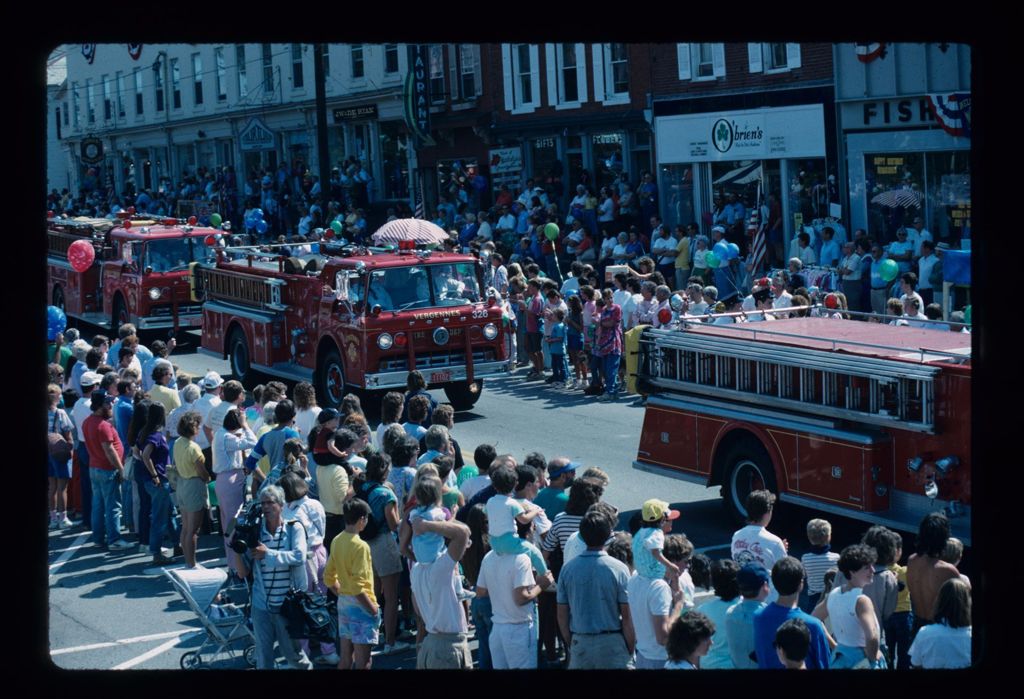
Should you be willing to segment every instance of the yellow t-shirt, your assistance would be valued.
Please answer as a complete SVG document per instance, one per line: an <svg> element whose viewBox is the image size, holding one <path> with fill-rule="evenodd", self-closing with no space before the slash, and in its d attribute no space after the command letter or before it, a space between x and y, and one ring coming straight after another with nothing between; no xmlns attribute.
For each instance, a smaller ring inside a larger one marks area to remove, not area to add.
<svg viewBox="0 0 1024 699"><path fill-rule="evenodd" d="M364 592L376 605L370 547L359 535L342 530L331 543L329 556L324 571L324 583L330 588L335 581L340 582L341 595L357 595Z"/></svg>
<svg viewBox="0 0 1024 699"><path fill-rule="evenodd" d="M342 466L335 464L324 466L317 466L316 473L319 497L326 513L342 515L342 507L349 488L349 481L346 471Z"/></svg>
<svg viewBox="0 0 1024 699"><path fill-rule="evenodd" d="M679 253L675 259L675 268L680 269L690 269L690 254L689 250L690 242L690 238L684 235L677 245L676 249Z"/></svg>
<svg viewBox="0 0 1024 699"><path fill-rule="evenodd" d="M895 573L898 581L902 585L902 589L898 593L897 603L894 612L911 612L911 603L909 589L907 586L907 567L894 563L888 569Z"/></svg>
<svg viewBox="0 0 1024 699"><path fill-rule="evenodd" d="M265 455L259 459L257 463L257 467L262 475L264 476L268 475L273 466L273 465L269 463L269 455ZM262 425L256 433L257 439L273 429L275 427L268 425Z"/></svg>
<svg viewBox="0 0 1024 699"><path fill-rule="evenodd" d="M177 390L165 386L155 385L148 392L151 399L161 403L164 407L167 415L177 408L181 405L179 396Z"/></svg>
<svg viewBox="0 0 1024 699"><path fill-rule="evenodd" d="M181 478L195 478L200 476L196 465L200 463L205 464L204 457L201 449L193 440L183 437L179 437L174 443L174 459L175 465Z"/></svg>

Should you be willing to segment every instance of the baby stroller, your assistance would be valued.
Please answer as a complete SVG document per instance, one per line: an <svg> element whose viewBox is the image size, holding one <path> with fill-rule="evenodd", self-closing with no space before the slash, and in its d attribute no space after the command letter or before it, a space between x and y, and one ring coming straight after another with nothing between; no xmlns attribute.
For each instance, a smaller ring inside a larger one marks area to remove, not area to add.
<svg viewBox="0 0 1024 699"><path fill-rule="evenodd" d="M199 619L207 635L199 649L182 654L180 665L182 669L198 669L226 653L233 659L236 655L236 647L244 640L244 657L249 666L256 667L255 637L251 627L248 601L251 596L246 588L246 603L241 606L231 603L223 592L228 576L223 569L166 569L162 571ZM204 660L203 652L215 647L213 654Z"/></svg>

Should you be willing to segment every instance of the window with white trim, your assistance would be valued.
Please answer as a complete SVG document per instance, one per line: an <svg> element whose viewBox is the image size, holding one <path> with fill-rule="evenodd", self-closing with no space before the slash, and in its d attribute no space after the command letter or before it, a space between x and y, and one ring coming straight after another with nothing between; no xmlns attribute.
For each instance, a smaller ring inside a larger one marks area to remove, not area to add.
<svg viewBox="0 0 1024 699"><path fill-rule="evenodd" d="M399 67L398 44L384 44L384 70L385 74L394 74L399 72Z"/></svg>
<svg viewBox="0 0 1024 699"><path fill-rule="evenodd" d="M579 102L579 90L578 79L580 67L577 61L577 45L570 43L557 44L556 52L558 91L558 102L563 103L574 103Z"/></svg>
<svg viewBox="0 0 1024 699"><path fill-rule="evenodd" d="M363 79L365 75L364 55L363 50L363 44L354 44L350 46L351 66L351 76L353 80Z"/></svg>
<svg viewBox="0 0 1024 699"><path fill-rule="evenodd" d="M63 102L61 109L63 117L63 126L69 126L69 111L67 102Z"/></svg>
<svg viewBox="0 0 1024 699"><path fill-rule="evenodd" d="M116 72L116 97L117 113L120 118L124 118L126 114L124 103L124 94L126 90L125 78L121 72Z"/></svg>
<svg viewBox="0 0 1024 699"><path fill-rule="evenodd" d="M154 84L156 107L156 112L163 112L165 107L164 100L165 96L164 81L164 65L157 62L154 72ZM164 57L163 61L167 61L166 57Z"/></svg>
<svg viewBox="0 0 1024 699"><path fill-rule="evenodd" d="M263 81L263 89L264 93L273 93L275 90L274 83L273 60L272 49L271 44L262 44Z"/></svg>
<svg viewBox="0 0 1024 699"><path fill-rule="evenodd" d="M202 66L201 57L199 53L194 53L192 56L192 67L194 83L194 105L197 106L203 104L203 98Z"/></svg>
<svg viewBox="0 0 1024 699"><path fill-rule="evenodd" d="M172 88L172 109L181 109L180 74L179 59L175 58L170 61Z"/></svg>
<svg viewBox="0 0 1024 699"><path fill-rule="evenodd" d="M236 44L236 69L238 85L238 96L239 100L243 99L248 91L247 81L246 62L245 48L244 44Z"/></svg>
<svg viewBox="0 0 1024 699"><path fill-rule="evenodd" d="M764 66L766 70L771 70L788 69L788 64L786 52L786 43L763 43L764 59Z"/></svg>
<svg viewBox="0 0 1024 699"><path fill-rule="evenodd" d="M101 77L103 96L103 107L104 121L110 121L113 116L113 105L111 88L112 88L111 82L108 80L108 76L104 75Z"/></svg>
<svg viewBox="0 0 1024 699"><path fill-rule="evenodd" d="M458 62L459 94L462 100L471 100L476 98L477 94L477 84L476 75L477 63L475 47L473 44L461 44L458 48Z"/></svg>
<svg viewBox="0 0 1024 699"><path fill-rule="evenodd" d="M442 44L433 44L429 46L429 79L430 99L431 103L443 103L446 98L446 93L444 71L443 48Z"/></svg>
<svg viewBox="0 0 1024 699"><path fill-rule="evenodd" d="M629 86L628 53L627 44L622 43L605 44L605 90L606 98L628 96Z"/></svg>
<svg viewBox="0 0 1024 699"><path fill-rule="evenodd" d="M766 43L756 44L752 43L748 45L749 60L751 73L764 72L769 74L790 71L801 67L800 43Z"/></svg>
<svg viewBox="0 0 1024 699"><path fill-rule="evenodd" d="M712 49L712 44L708 43L699 43L694 45L693 56L694 54L693 69L693 79L699 79L714 77Z"/></svg>
<svg viewBox="0 0 1024 699"><path fill-rule="evenodd" d="M143 82L142 72L140 68L134 68L135 100L135 113L136 117L141 117L144 113L144 105Z"/></svg>
<svg viewBox="0 0 1024 699"><path fill-rule="evenodd" d="M291 51L293 75L293 89L304 88L304 79L302 59L302 45L299 43L291 43Z"/></svg>
<svg viewBox="0 0 1024 699"><path fill-rule="evenodd" d="M73 118L74 128L78 129L80 125L80 107L78 87L77 82L71 82L71 90L73 110Z"/></svg>
<svg viewBox="0 0 1024 699"><path fill-rule="evenodd" d="M226 101L227 96L226 89L226 66L223 47L217 47L215 52L217 102Z"/></svg>
<svg viewBox="0 0 1024 699"><path fill-rule="evenodd" d="M86 89L87 111L88 123L93 124L96 120L96 114L93 89L91 79L86 79Z"/></svg>
<svg viewBox="0 0 1024 699"><path fill-rule="evenodd" d="M515 102L517 107L534 103L533 92L534 87L532 77L531 53L529 44L519 44L513 46L513 67Z"/></svg>
<svg viewBox="0 0 1024 699"><path fill-rule="evenodd" d="M678 70L679 80L709 81L726 75L725 65L724 44L718 43L692 43L690 44L677 44Z"/></svg>

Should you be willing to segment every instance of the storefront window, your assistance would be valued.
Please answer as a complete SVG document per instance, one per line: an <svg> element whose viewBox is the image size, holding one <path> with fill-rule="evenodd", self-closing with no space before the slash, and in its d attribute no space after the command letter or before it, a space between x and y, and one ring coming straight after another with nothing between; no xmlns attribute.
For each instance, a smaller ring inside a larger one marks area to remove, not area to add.
<svg viewBox="0 0 1024 699"><path fill-rule="evenodd" d="M408 137L402 133L402 129L398 121L380 122L379 127L381 145L380 150L383 161L384 199L407 199L409 195L408 190L408 164L407 155Z"/></svg>
<svg viewBox="0 0 1024 699"><path fill-rule="evenodd" d="M340 167L346 156L344 131L341 126L327 129L328 143L328 154L331 167Z"/></svg>
<svg viewBox="0 0 1024 699"><path fill-rule="evenodd" d="M571 135L567 137L567 148L566 153L568 185L567 190L569 198L576 197L576 186L580 184L591 187L592 183L590 174L585 172L585 164L582 149L583 144L581 135Z"/></svg>
<svg viewBox="0 0 1024 699"><path fill-rule="evenodd" d="M697 222L694 205L694 179L695 165L689 164L662 165L660 172L660 178L658 184L662 199L661 214L663 218L663 223L671 229L678 225L686 225Z"/></svg>
<svg viewBox="0 0 1024 699"><path fill-rule="evenodd" d="M437 162L438 193L448 197L449 202L453 203L457 206L461 203L471 201L470 192L472 188L470 182L469 169L477 171L479 167L478 161L474 158L467 158L463 159L442 159Z"/></svg>
<svg viewBox="0 0 1024 699"><path fill-rule="evenodd" d="M959 248L959 241L964 238L970 238L971 224L971 211L969 151L946 151L926 154L927 188L926 186L927 204L926 228L932 233L934 241L947 241L955 248Z"/></svg>
<svg viewBox="0 0 1024 699"><path fill-rule="evenodd" d="M922 184L924 180L924 160L921 153L865 154L865 182L868 204L868 234L879 239L884 245L895 240L895 231L901 226L910 225L914 217L921 215L924 195Z"/></svg>
<svg viewBox="0 0 1024 699"><path fill-rule="evenodd" d="M535 181L538 186L547 186L553 178L553 173L560 172L561 164L557 156L557 140L554 136L531 139L530 144L531 166L530 175Z"/></svg>
<svg viewBox="0 0 1024 699"><path fill-rule="evenodd" d="M645 130L641 130L631 133L632 147L631 158L628 171L632 182L638 187L643 173L651 170L651 155L650 151L651 135L649 131Z"/></svg>
<svg viewBox="0 0 1024 699"><path fill-rule="evenodd" d="M595 176L594 191L599 191L601 187L610 185L620 177L624 169L623 148L623 135L619 133L606 133L591 135ZM631 177L635 173L630 173Z"/></svg>
<svg viewBox="0 0 1024 699"><path fill-rule="evenodd" d="M741 161L721 161L711 163L711 172L713 188L713 199L728 203L730 195L736 195L737 201L743 204L748 212L757 205L758 187L759 178L763 177L762 161L750 160Z"/></svg>

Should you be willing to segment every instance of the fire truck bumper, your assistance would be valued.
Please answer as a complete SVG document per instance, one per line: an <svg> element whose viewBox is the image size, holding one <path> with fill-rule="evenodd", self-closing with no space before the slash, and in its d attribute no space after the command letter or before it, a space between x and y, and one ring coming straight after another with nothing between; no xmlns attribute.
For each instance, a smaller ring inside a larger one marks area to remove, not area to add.
<svg viewBox="0 0 1024 699"><path fill-rule="evenodd" d="M174 326L174 322L173 317L139 317L133 321L137 328L141 330L171 328ZM197 314L185 314L179 315L178 324L180 328L199 328L202 324L202 313Z"/></svg>
<svg viewBox="0 0 1024 699"><path fill-rule="evenodd" d="M467 367L463 365L456 365L421 370L430 386L439 386L445 384L456 383L467 380ZM365 388L370 389L386 389L407 386L408 371L367 374L365 378ZM474 379L504 375L510 371L510 363L506 361L474 363L473 368Z"/></svg>

